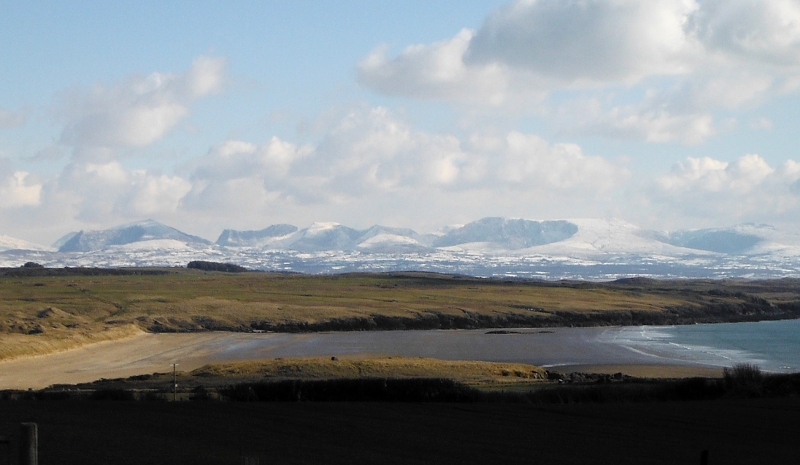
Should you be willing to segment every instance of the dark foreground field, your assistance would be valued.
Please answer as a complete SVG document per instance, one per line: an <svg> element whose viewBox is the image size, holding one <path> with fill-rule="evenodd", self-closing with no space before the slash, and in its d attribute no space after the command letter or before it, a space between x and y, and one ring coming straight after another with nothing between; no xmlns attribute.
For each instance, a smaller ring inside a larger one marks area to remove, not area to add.
<svg viewBox="0 0 800 465"><path fill-rule="evenodd" d="M250 463L269 464L397 464L430 463L476 464L497 463L698 464L703 449L710 451L708 464L796 463L799 450L797 422L800 417L800 397L685 402L586 404L538 406L525 404L347 403L130 402L100 401L21 401L0 403L1 433L12 434L20 422L31 421L39 423L40 464L241 464L246 456Z"/></svg>

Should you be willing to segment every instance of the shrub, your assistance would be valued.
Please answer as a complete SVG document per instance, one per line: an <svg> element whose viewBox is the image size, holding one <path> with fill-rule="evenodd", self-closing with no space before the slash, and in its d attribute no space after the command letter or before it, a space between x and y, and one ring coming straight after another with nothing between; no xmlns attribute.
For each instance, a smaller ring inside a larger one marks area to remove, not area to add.
<svg viewBox="0 0 800 465"><path fill-rule="evenodd" d="M730 368L724 368L723 375L726 385L733 386L748 384L753 384L760 383L764 377L761 370L756 364L743 363L741 364L737 364Z"/></svg>
<svg viewBox="0 0 800 465"><path fill-rule="evenodd" d="M232 272L244 272L248 271L247 268L238 265L227 263L222 263L206 261L192 261L187 264L187 268L192 269L197 269L205 271Z"/></svg>

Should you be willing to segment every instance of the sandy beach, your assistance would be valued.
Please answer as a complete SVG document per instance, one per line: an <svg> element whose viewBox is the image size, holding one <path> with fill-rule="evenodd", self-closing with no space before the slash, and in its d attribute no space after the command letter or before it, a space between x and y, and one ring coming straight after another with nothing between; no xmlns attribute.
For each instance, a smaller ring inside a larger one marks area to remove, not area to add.
<svg viewBox="0 0 800 465"><path fill-rule="evenodd" d="M123 340L99 343L54 354L13 360L0 363L0 389L42 388L55 384L70 384L93 381L102 378L116 378L148 373L172 371L172 363L178 363L178 371L190 371L210 362L216 362L284 357L371 354L437 358L449 360L475 360L526 363L564 372L576 371L610 373L622 372L630 375L654 377L718 376L721 368L700 366L632 351L619 345L602 342L599 337L608 328L555 328L493 332L488 330L450 331L393 331L308 333L302 334L268 333L263 334L212 332L176 334L141 334Z"/></svg>

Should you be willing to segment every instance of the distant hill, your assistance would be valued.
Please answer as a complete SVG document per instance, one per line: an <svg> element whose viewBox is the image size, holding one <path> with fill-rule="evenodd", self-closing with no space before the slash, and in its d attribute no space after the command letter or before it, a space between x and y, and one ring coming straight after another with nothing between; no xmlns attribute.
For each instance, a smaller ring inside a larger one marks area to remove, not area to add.
<svg viewBox="0 0 800 465"><path fill-rule="evenodd" d="M661 241L676 246L700 250L729 254L746 254L765 239L755 234L739 231L732 229L706 229L675 231L654 236Z"/></svg>
<svg viewBox="0 0 800 465"><path fill-rule="evenodd" d="M0 235L0 251L13 250L34 250L38 251L47 250L49 249L47 247L36 244L12 237L4 235Z"/></svg>
<svg viewBox="0 0 800 465"><path fill-rule="evenodd" d="M187 234L153 220L147 220L139 222L127 224L105 230L81 231L65 236L54 244L60 252L84 252L102 250L112 246L125 245L140 242L159 240L172 240L193 245L210 245L211 242L196 236Z"/></svg>
<svg viewBox="0 0 800 465"><path fill-rule="evenodd" d="M434 247L445 247L471 243L488 243L508 249L518 249L558 242L568 239L578 232L578 226L568 221L536 221L521 219L508 219L496 217L489 217L469 223L459 228L452 230L432 243Z"/></svg>
<svg viewBox="0 0 800 465"><path fill-rule="evenodd" d="M258 231L252 230L240 231L229 229L225 229L215 243L221 246L244 247L252 247L268 245L280 238L288 236L297 231L298 227L288 224L277 224Z"/></svg>

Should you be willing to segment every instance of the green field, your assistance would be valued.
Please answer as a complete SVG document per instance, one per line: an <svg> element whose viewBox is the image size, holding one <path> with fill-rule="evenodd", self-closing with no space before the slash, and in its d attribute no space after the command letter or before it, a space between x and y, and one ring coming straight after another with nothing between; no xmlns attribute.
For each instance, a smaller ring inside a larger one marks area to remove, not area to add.
<svg viewBox="0 0 800 465"><path fill-rule="evenodd" d="M261 273L222 273L183 269L102 271L92 273L79 269L34 270L26 275L7 270L0 277L0 359L51 352L98 341L121 338L138 332L241 331L290 331L458 328L683 323L788 318L800 317L800 288L797 281L654 281L641 279L610 283L505 281L419 273L308 275Z"/></svg>

